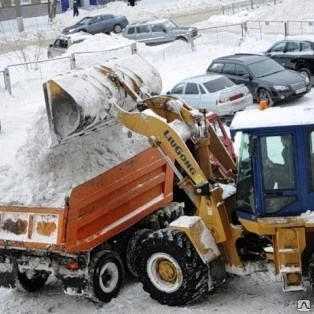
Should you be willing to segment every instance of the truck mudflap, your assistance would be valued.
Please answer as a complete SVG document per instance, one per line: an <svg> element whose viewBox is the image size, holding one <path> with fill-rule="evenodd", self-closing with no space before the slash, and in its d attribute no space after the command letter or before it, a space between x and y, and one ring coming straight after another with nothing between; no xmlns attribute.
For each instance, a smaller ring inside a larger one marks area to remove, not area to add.
<svg viewBox="0 0 314 314"><path fill-rule="evenodd" d="M71 137L84 134L96 129L105 125L114 119L111 109L114 102L127 111L133 110L137 105L138 100L144 99L156 94L160 94L162 85L160 74L156 70L155 68L138 55L133 55L126 58L111 61L104 64L88 68L79 69L64 75L57 76L43 84L49 126L53 145L59 144Z"/></svg>
<svg viewBox="0 0 314 314"><path fill-rule="evenodd" d="M9 288L15 288L16 286L17 267L16 263L13 263L9 257L1 255L0 258L0 287Z"/></svg>

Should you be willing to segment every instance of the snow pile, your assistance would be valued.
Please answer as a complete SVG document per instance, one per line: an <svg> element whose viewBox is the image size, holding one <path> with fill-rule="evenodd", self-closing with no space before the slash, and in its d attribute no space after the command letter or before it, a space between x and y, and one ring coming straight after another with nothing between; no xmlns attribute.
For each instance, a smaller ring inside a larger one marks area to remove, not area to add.
<svg viewBox="0 0 314 314"><path fill-rule="evenodd" d="M32 123L32 129L29 130L26 143L17 151L15 167L1 174L0 181L1 203L30 205L35 206L63 207L64 198L68 195L74 187L98 175L104 171L131 157L148 146L147 140L139 136L128 138L127 134L119 124L115 124L99 130L87 136L74 138L71 142L65 144L54 148L50 148L50 140L49 129L45 110L41 109L36 116L36 120Z"/></svg>

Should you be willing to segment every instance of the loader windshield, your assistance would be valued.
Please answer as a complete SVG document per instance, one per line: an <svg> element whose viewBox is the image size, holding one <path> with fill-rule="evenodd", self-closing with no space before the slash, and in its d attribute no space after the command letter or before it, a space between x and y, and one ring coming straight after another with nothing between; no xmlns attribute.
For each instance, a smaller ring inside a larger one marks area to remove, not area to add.
<svg viewBox="0 0 314 314"><path fill-rule="evenodd" d="M237 205L237 209L243 211L247 212L252 213L255 207L255 201L253 185L252 172L251 160L250 153L251 149L250 148L250 140L248 134L242 134L241 147L239 155L238 166L237 191L236 196Z"/></svg>

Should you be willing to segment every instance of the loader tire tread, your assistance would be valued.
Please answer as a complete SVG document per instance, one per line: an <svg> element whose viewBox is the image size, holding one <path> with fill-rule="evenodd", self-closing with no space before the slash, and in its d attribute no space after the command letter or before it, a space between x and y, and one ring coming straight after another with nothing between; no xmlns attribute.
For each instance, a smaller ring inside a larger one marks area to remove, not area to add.
<svg viewBox="0 0 314 314"><path fill-rule="evenodd" d="M156 231L149 235L147 239L143 241L139 255L137 271L144 290L149 293L151 297L160 303L172 306L181 306L195 301L208 291L208 269L201 259L190 241L185 234L174 229L168 228ZM182 274L182 282L178 288L174 291L161 290L152 282L148 274L148 260L157 253L165 253L172 257L180 266Z"/></svg>

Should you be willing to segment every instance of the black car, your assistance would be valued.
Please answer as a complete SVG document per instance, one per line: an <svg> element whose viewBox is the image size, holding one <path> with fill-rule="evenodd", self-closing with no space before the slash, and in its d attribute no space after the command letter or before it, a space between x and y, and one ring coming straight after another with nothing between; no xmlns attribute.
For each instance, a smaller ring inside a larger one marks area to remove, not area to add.
<svg viewBox="0 0 314 314"><path fill-rule="evenodd" d="M293 69L298 71L307 76L311 79L314 74L314 42L309 40L286 39L277 42L268 49L265 54L273 59L285 67L289 69Z"/></svg>
<svg viewBox="0 0 314 314"><path fill-rule="evenodd" d="M63 34L70 34L82 31L87 33L94 34L103 32L104 33L111 33L109 32L120 33L127 26L129 22L125 16L121 16L110 14L101 14L103 15L89 16L82 19L75 24L71 26L64 28L62 31Z"/></svg>
<svg viewBox="0 0 314 314"><path fill-rule="evenodd" d="M245 84L249 89L256 101L266 100L270 106L277 102L286 100L295 97L300 97L307 93L311 90L311 82L307 77L293 70L286 69L278 63L267 56L250 54L236 54L214 59L208 68L207 73L215 72L216 73L220 73L228 77L236 84Z"/></svg>

